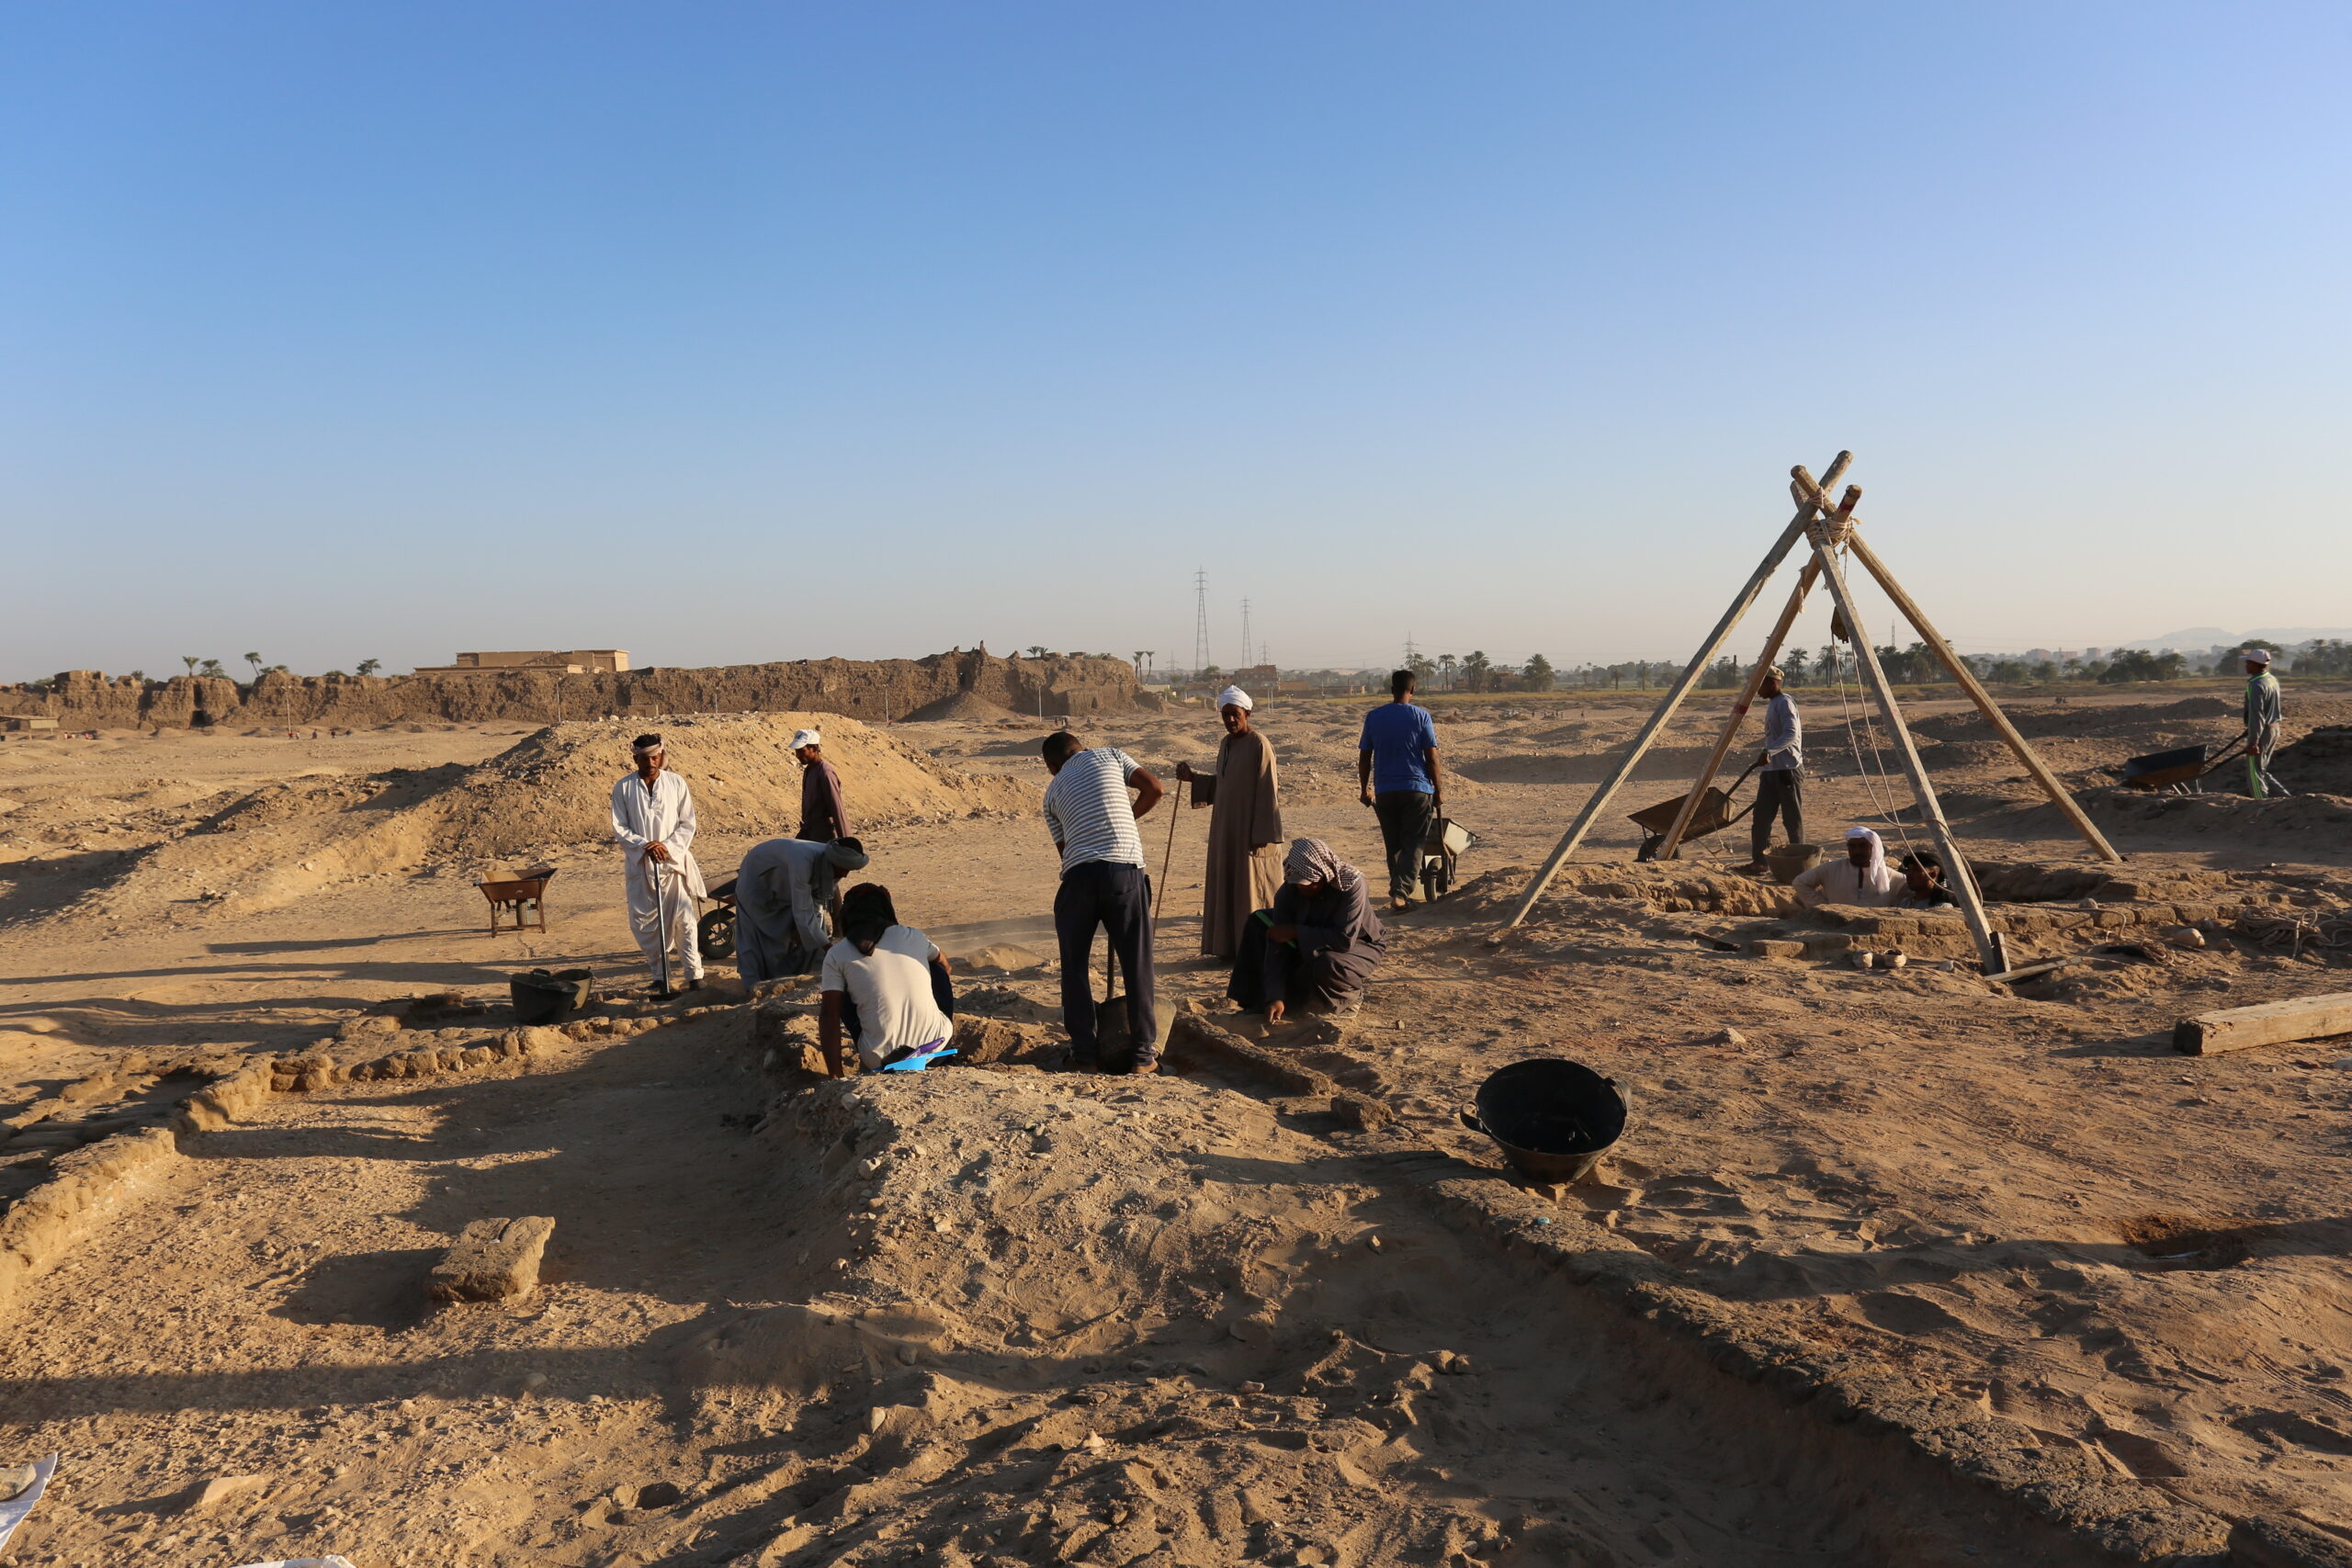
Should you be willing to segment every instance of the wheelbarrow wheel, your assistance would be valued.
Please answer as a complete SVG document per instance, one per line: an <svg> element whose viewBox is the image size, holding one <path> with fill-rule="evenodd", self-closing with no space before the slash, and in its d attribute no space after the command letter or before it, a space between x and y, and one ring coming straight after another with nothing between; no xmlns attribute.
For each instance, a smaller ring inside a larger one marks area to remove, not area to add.
<svg viewBox="0 0 2352 1568"><path fill-rule="evenodd" d="M736 951L736 911L730 908L713 908L702 916L697 926L697 946L699 953L705 960L718 961L732 959Z"/></svg>

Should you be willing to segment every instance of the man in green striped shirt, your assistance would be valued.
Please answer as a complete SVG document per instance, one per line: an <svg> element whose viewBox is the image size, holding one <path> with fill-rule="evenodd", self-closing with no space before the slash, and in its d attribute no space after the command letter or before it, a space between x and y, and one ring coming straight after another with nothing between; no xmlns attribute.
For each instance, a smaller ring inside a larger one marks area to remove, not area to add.
<svg viewBox="0 0 2352 1568"><path fill-rule="evenodd" d="M2281 691L2278 681L2268 669L2273 655L2267 649L2248 649L2242 657L2247 679L2244 702L2248 794L2257 799L2271 794L2283 797L2290 794L2270 773L2271 761L2279 740L2282 714Z"/></svg>

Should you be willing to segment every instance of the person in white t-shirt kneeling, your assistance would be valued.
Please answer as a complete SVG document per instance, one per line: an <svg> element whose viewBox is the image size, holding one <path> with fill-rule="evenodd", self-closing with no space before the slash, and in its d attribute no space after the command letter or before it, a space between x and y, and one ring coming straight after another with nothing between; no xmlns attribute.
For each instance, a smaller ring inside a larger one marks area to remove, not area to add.
<svg viewBox="0 0 2352 1568"><path fill-rule="evenodd" d="M888 888L869 882L849 889L842 905L842 938L827 950L820 971L820 1042L830 1076L843 1077L842 1041L846 1032L865 1072L931 1058L950 1045L954 1032L954 997L948 968L942 952L919 930L899 924Z"/></svg>

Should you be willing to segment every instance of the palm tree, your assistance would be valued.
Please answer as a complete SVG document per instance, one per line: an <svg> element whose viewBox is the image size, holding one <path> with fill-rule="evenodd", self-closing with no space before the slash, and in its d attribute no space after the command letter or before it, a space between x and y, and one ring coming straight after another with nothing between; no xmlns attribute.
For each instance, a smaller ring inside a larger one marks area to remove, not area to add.
<svg viewBox="0 0 2352 1568"><path fill-rule="evenodd" d="M182 656L184 663L187 667L188 675L192 677L196 674L199 660L198 656Z"/></svg>
<svg viewBox="0 0 2352 1568"><path fill-rule="evenodd" d="M1044 645L1032 645L1026 651L1034 658L1044 658L1048 651Z"/></svg>
<svg viewBox="0 0 2352 1568"><path fill-rule="evenodd" d="M241 656L254 667L254 676L257 682L263 668L261 656L255 651L249 651Z"/></svg>
<svg viewBox="0 0 2352 1568"><path fill-rule="evenodd" d="M1449 690L1453 689L1458 663L1456 657L1449 653L1440 656L1438 662L1442 678L1444 687Z"/></svg>
<svg viewBox="0 0 2352 1568"><path fill-rule="evenodd" d="M356 673L362 677L373 675L381 666L379 660L371 658L361 661L356 667Z"/></svg>
<svg viewBox="0 0 2352 1568"><path fill-rule="evenodd" d="M225 669L217 659L208 658L203 660L198 674L206 678L226 678Z"/></svg>
<svg viewBox="0 0 2352 1568"><path fill-rule="evenodd" d="M1461 667L1464 679L1469 690L1478 693L1486 689L1491 667L1489 658L1481 650L1475 650L1464 660Z"/></svg>

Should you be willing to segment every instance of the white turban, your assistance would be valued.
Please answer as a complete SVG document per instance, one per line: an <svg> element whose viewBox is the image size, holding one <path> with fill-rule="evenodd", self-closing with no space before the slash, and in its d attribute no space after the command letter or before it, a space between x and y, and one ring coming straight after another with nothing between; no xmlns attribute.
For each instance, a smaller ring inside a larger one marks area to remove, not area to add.
<svg viewBox="0 0 2352 1568"><path fill-rule="evenodd" d="M1219 708L1228 705L1238 706L1246 712L1253 709L1254 705L1248 694L1236 685L1229 685L1218 694L1216 701Z"/></svg>
<svg viewBox="0 0 2352 1568"><path fill-rule="evenodd" d="M1894 880L1885 863L1883 844L1880 835L1867 827L1856 826L1847 830L1846 839L1849 843L1857 840L1867 840L1870 846L1870 855L1867 863L1860 869L1860 880L1864 886L1880 893L1891 891Z"/></svg>
<svg viewBox="0 0 2352 1568"><path fill-rule="evenodd" d="M813 728L801 728L795 733L789 744L789 749L796 751L805 747L821 744L820 730Z"/></svg>

